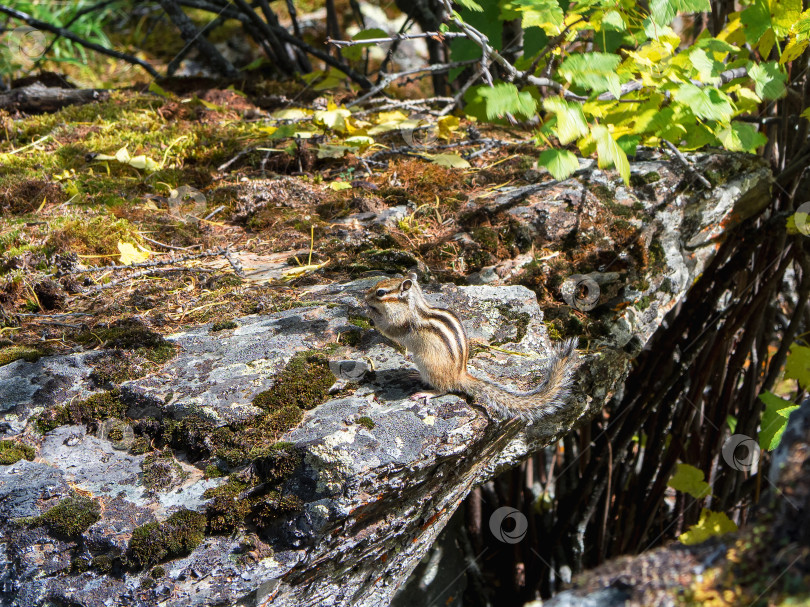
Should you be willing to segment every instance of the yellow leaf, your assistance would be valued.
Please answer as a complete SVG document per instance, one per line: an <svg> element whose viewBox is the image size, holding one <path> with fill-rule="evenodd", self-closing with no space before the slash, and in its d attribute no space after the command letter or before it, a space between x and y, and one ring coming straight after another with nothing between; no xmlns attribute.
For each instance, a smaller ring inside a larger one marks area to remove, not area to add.
<svg viewBox="0 0 810 607"><path fill-rule="evenodd" d="M147 261L149 257L149 252L144 250L140 251L136 250L134 246L130 243L124 243L119 241L117 245L120 253L120 263L124 265L130 265L134 263L141 263Z"/></svg>
<svg viewBox="0 0 810 607"><path fill-rule="evenodd" d="M800 40L797 38L792 38L785 48L778 62L783 65L796 59L804 52L810 42L806 39Z"/></svg>
<svg viewBox="0 0 810 607"><path fill-rule="evenodd" d="M408 118L408 115L400 110L396 110L392 111L386 111L378 113L374 116L373 121L376 124L380 124L392 122L399 123Z"/></svg>
<svg viewBox="0 0 810 607"><path fill-rule="evenodd" d="M327 260L319 264L313 264L300 266L287 270L282 273L282 280L288 281L293 279L315 271L324 267L331 261ZM332 182L336 184L340 182Z"/></svg>
<svg viewBox="0 0 810 607"><path fill-rule="evenodd" d="M453 132L459 129L460 122L458 117L454 116L443 116L437 120L438 132L438 136L445 140L449 140Z"/></svg>
<svg viewBox="0 0 810 607"><path fill-rule="evenodd" d="M679 536L679 540L686 545L692 545L701 543L712 537L722 535L726 533L737 531L737 526L724 512L714 512L704 508L701 512L700 520L697 524L690 527L689 530Z"/></svg>
<svg viewBox="0 0 810 607"><path fill-rule="evenodd" d="M337 109L323 111L319 110L314 113L314 121L318 124L322 125L330 129L341 133L346 132L347 128L345 122L345 118L351 115L350 111L344 108L335 108Z"/></svg>
<svg viewBox="0 0 810 607"><path fill-rule="evenodd" d="M307 109L295 108L276 110L272 115L273 118L280 120L301 120L309 117L313 112Z"/></svg>
<svg viewBox="0 0 810 607"><path fill-rule="evenodd" d="M468 168L471 166L468 161L457 154L438 154L433 156L428 156L432 162L441 166L456 168Z"/></svg>
<svg viewBox="0 0 810 607"><path fill-rule="evenodd" d="M327 185L331 189L335 191L339 191L353 188L350 183L341 181L333 181Z"/></svg>

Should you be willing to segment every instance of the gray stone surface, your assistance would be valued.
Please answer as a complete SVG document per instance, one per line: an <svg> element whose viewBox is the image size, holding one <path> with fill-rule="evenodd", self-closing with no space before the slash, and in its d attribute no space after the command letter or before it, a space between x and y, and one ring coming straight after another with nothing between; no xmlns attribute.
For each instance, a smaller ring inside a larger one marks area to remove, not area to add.
<svg viewBox="0 0 810 607"><path fill-rule="evenodd" d="M496 422L458 396L410 400L421 387L407 358L372 330L362 330L356 345L325 349L347 331L359 331L348 317L363 313L362 294L377 278L309 288L300 307L275 314L240 318L236 329L212 333L208 324L167 337L180 348L178 355L153 374L120 386L132 422L149 417L178 420L200 413L222 425L252 420L260 411L250 403L255 395L273 385L276 374L298 350L323 349L342 372L333 398L305 414L303 422L284 437L304 452L303 462L284 486L305 502L301 513L282 517L267 531L241 530L231 535L209 535L190 555L164 562L165 575L151 583L146 570L78 571L73 561L125 550L134 528L151 521L162 521L180 508L204 511L204 491L225 481L208 478L181 450L174 453L179 475L166 488L150 489L143 485L143 455L133 455L107 440L108 427L63 426L41 436L31 421L42 411L97 392L89 377L88 352L45 358L33 363L18 361L0 368L0 414L8 435L36 447L36 459L0 467L0 605L22 607L66 604L82 606L298 605L386 605L424 556L469 490L567 433L581 416L594 414L620 385L635 350L643 345L712 257L712 241L725 221L743 217L768 179L763 171L738 168L743 176L714 191L688 199L667 162L634 165L634 173L661 172L661 182L638 190L616 186L602 171L590 170L590 184L605 182L616 189L615 200L650 208L649 238L657 237L666 258L644 292L617 289L606 336L582 345L584 357L570 406L532 426ZM486 285L427 287L430 302L456 310L474 343L501 343L500 350L485 349L471 361L471 371L525 387L550 347L546 330L534 293L523 287ZM590 195L580 179L532 186L531 192L484 203L505 206L539 238L564 235L587 206L569 204ZM14 520L43 513L72 491L91 496L102 505L101 516L79 539L53 538L45 527L31 527ZM352 361L362 361L358 382L351 385ZM650 299L647 307L631 305L644 295ZM373 429L356 422L361 417L371 417Z"/></svg>

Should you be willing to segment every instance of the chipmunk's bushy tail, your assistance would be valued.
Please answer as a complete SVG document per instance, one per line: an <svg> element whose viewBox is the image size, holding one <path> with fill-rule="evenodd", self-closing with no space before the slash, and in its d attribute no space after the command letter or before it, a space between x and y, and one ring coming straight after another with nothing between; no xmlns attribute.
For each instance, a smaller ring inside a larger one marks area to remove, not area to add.
<svg viewBox="0 0 810 607"><path fill-rule="evenodd" d="M573 373L576 369L578 357L576 351L577 339L573 338L554 345L551 356L545 366L545 378L539 386L531 391L521 392L493 382L468 375L463 391L480 401L488 408L494 411L496 415L503 418L518 417L528 420L537 420L555 411L564 406L569 396Z"/></svg>

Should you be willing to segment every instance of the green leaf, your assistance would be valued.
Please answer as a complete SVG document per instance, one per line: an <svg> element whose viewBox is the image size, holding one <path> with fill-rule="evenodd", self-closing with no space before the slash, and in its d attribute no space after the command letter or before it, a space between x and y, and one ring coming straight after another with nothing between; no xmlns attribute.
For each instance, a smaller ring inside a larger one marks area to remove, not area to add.
<svg viewBox="0 0 810 607"><path fill-rule="evenodd" d="M756 130L752 124L743 122L733 121L730 126L720 131L717 136L720 141L727 150L737 152L755 153L758 148L767 143L767 137Z"/></svg>
<svg viewBox="0 0 810 607"><path fill-rule="evenodd" d="M684 83L675 92L675 100L689 107L694 114L701 118L726 122L730 120L733 113L733 107L725 94L713 87L706 87L702 88L690 83Z"/></svg>
<svg viewBox="0 0 810 607"><path fill-rule="evenodd" d="M352 40L356 41L379 38L384 38L389 37L389 34L380 28L370 28L359 32L352 37ZM363 49L376 44L372 43L369 43L367 44L361 44L345 47L341 51L344 58L352 60L361 60L363 53Z"/></svg>
<svg viewBox="0 0 810 607"><path fill-rule="evenodd" d="M784 375L786 379L796 379L803 388L810 387L810 348L793 343L790 348L789 353L786 359Z"/></svg>
<svg viewBox="0 0 810 607"><path fill-rule="evenodd" d="M711 12L711 5L709 0L651 0L650 5L650 10L652 17L656 24L661 25L669 25L679 12Z"/></svg>
<svg viewBox="0 0 810 607"><path fill-rule="evenodd" d="M172 96L167 92L154 81L149 83L148 91L168 99Z"/></svg>
<svg viewBox="0 0 810 607"><path fill-rule="evenodd" d="M620 12L616 10L610 10L604 14L600 24L602 29L620 31L625 31L627 27Z"/></svg>
<svg viewBox="0 0 810 607"><path fill-rule="evenodd" d="M699 544L713 537L736 531L738 528L736 524L728 518L726 514L722 512L714 512L704 508L701 512L701 515L698 523L692 526L684 533L679 536L679 541L686 545L692 545Z"/></svg>
<svg viewBox="0 0 810 607"><path fill-rule="evenodd" d="M792 28L800 19L802 15L802 0L778 0L780 1L771 3L772 16L771 21L772 26L777 36L782 37L788 35Z"/></svg>
<svg viewBox="0 0 810 607"><path fill-rule="evenodd" d="M469 10L476 12L483 12L484 8L479 4L473 0L455 0L457 4Z"/></svg>
<svg viewBox="0 0 810 607"><path fill-rule="evenodd" d="M389 34L385 31L379 28L368 28L370 29L362 30L353 36L352 35L352 40L358 41L379 38L384 38L389 37ZM365 44L360 46L366 46Z"/></svg>
<svg viewBox="0 0 810 607"><path fill-rule="evenodd" d="M635 156L637 148L640 142L640 137L637 135L623 135L616 140L617 143L627 156Z"/></svg>
<svg viewBox="0 0 810 607"><path fill-rule="evenodd" d="M436 154L438 155L428 156L428 157L432 162L440 166L455 168L471 168L469 162L457 154Z"/></svg>
<svg viewBox="0 0 810 607"><path fill-rule="evenodd" d="M767 99L777 99L782 97L786 94L785 85L786 77L776 62L765 62L767 63L755 64L750 68L748 72L755 85L755 92L760 98Z"/></svg>
<svg viewBox="0 0 810 607"><path fill-rule="evenodd" d="M744 26L743 30L745 35L746 42L753 44L758 43L767 30L771 29L771 19L770 10L765 0L755 0L752 4L742 11L740 19Z"/></svg>
<svg viewBox="0 0 810 607"><path fill-rule="evenodd" d="M626 153L617 143L607 128L601 125L596 125L592 131L592 136L597 145L598 165L601 168L615 167L621 176L625 184L629 184L630 168Z"/></svg>
<svg viewBox="0 0 810 607"><path fill-rule="evenodd" d="M345 151L351 150L350 146L326 144L320 144L318 147L317 157L320 159L327 158L343 158Z"/></svg>
<svg viewBox="0 0 810 607"><path fill-rule="evenodd" d="M720 74L725 68L724 64L716 60L703 49L697 48L688 53L693 66L697 71L700 77L703 82L716 82Z"/></svg>
<svg viewBox="0 0 810 607"><path fill-rule="evenodd" d="M621 82L616 70L622 59L617 55L606 53L584 53L582 54L572 55L565 59L558 69L558 73L564 78L576 85L591 90L596 94L608 91L618 98L621 90Z"/></svg>
<svg viewBox="0 0 810 607"><path fill-rule="evenodd" d="M493 86L480 89L479 94L485 99L486 115L488 120L504 117L507 113L528 118L534 115L536 111L536 102L533 96L527 92L520 92L514 84L508 83L498 83Z"/></svg>
<svg viewBox="0 0 810 607"><path fill-rule="evenodd" d="M554 113L556 117L556 126L555 133L561 144L565 145L585 135L589 132L589 128L580 104L566 102L562 97L549 97L543 100L543 106L546 111Z"/></svg>
<svg viewBox="0 0 810 607"><path fill-rule="evenodd" d="M541 27L549 36L559 33L564 20L564 14L557 0L507 0L501 4L500 18L504 21L520 17L522 28L535 27Z"/></svg>
<svg viewBox="0 0 810 607"><path fill-rule="evenodd" d="M679 463L676 466L676 472L668 482L668 486L673 488L681 492L686 493L698 499L708 496L711 492L711 488L709 484L705 482L703 471L693 466L687 464Z"/></svg>
<svg viewBox="0 0 810 607"><path fill-rule="evenodd" d="M577 156L572 152L567 150L549 149L542 152L538 160L538 165L546 168L556 180L562 181L567 178L577 170L579 169L579 162Z"/></svg>
<svg viewBox="0 0 810 607"><path fill-rule="evenodd" d="M778 447L788 422L788 418L791 412L799 408L799 406L772 393L767 391L762 394L759 397L765 405L765 409L762 415L758 440L761 449L770 451Z"/></svg>

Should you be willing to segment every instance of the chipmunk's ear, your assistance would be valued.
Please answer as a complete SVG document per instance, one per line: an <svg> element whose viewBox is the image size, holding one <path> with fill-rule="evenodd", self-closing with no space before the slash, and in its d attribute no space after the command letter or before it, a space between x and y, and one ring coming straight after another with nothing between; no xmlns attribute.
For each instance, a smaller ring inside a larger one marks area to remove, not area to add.
<svg viewBox="0 0 810 607"><path fill-rule="evenodd" d="M413 285L415 278L410 277L402 281L400 289L402 293L404 293L410 289Z"/></svg>

